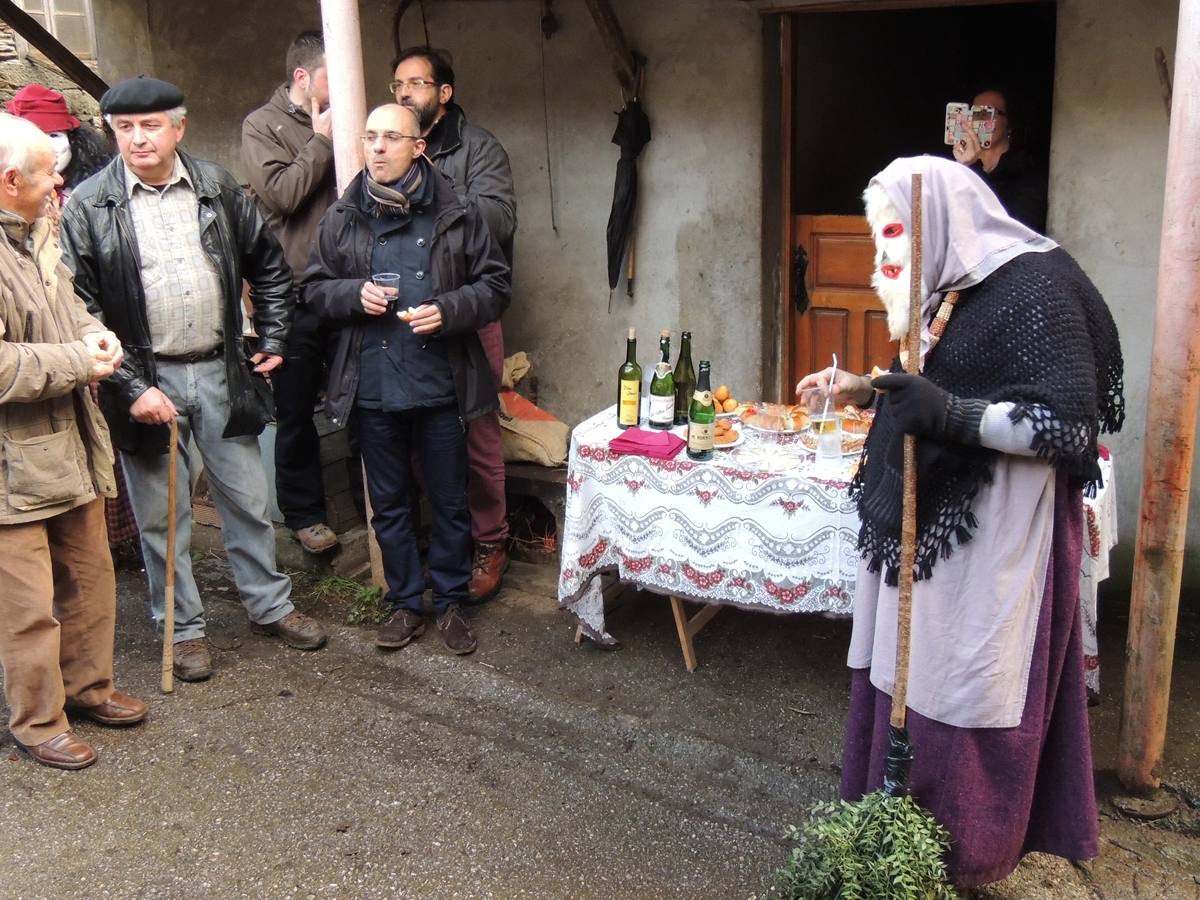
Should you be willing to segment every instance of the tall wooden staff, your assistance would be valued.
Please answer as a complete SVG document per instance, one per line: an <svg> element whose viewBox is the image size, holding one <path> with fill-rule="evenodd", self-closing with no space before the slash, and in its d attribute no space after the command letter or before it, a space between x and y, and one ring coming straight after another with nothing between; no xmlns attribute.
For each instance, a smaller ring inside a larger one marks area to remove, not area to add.
<svg viewBox="0 0 1200 900"><path fill-rule="evenodd" d="M1127 789L1142 793L1159 787L1157 769L1163 755L1184 555L1200 382L1200 230L1196 223L1196 209L1200 199L1200 24L1200 0L1180 0L1156 306L1143 468L1141 503L1135 555L1117 765L1118 775Z"/></svg>
<svg viewBox="0 0 1200 900"><path fill-rule="evenodd" d="M177 503L176 499L177 477L176 473L178 442L178 425L176 417L172 417L169 424L167 526L164 602L164 626L161 671L161 690L164 694L173 692L174 589Z"/></svg>

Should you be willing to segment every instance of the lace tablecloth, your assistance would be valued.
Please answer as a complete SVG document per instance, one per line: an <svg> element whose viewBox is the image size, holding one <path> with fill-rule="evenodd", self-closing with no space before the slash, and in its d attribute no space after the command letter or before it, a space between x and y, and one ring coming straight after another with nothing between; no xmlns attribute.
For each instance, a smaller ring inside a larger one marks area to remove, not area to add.
<svg viewBox="0 0 1200 900"><path fill-rule="evenodd" d="M846 491L858 455L820 464L791 436L768 437L746 428L741 446L719 451L713 462L693 463L682 450L673 461L614 455L607 446L619 432L614 407L589 418L574 429L570 452L559 590L559 604L576 615L585 633L600 644L614 643L606 630L599 574L613 572L647 590L692 600L784 612L849 613L857 567L858 517Z"/></svg>
<svg viewBox="0 0 1200 900"><path fill-rule="evenodd" d="M574 613L587 637L605 646L616 643L606 630L600 574L614 574L649 591L690 600L786 613L850 614L858 563L856 542L860 523L847 491L858 454L833 462L819 462L792 436L771 437L747 428L739 446L718 452L713 462L693 463L682 449L672 461L616 455L607 446L619 433L614 406L589 418L574 429L570 450L558 596L560 607ZM1089 686L1098 686L1096 628L1096 585L1107 576L1108 552L1116 541L1115 488L1111 487L1112 461L1102 459L1105 487L1086 502L1086 524L1081 579L1085 653Z"/></svg>
<svg viewBox="0 0 1200 900"><path fill-rule="evenodd" d="M1113 460L1107 450L1102 450L1100 465L1103 483L1094 498L1085 498L1085 512L1080 590L1080 602L1085 660L1085 679L1088 691L1094 695L1099 694L1099 667L1097 625L1098 620L1097 599L1098 584L1109 576L1109 553L1117 541L1117 504Z"/></svg>

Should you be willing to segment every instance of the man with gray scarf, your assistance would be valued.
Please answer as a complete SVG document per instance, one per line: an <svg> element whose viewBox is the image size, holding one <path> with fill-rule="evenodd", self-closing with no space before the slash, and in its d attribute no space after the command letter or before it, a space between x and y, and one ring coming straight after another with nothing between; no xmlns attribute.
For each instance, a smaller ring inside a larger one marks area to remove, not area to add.
<svg viewBox="0 0 1200 900"><path fill-rule="evenodd" d="M446 647L458 655L473 652L478 641L459 608L469 597L472 555L471 525L467 502L467 423L497 409L496 385L477 330L500 316L509 301L510 269L477 208L456 195L451 182L423 157L425 146L414 111L392 103L370 113L363 138L368 165L323 217L315 250L302 280L303 302L340 328L326 392L326 408L335 423L350 423L361 449L373 511L372 523L382 551L392 617L377 632L377 646L397 650L421 634L424 584L411 515L412 477L409 461L415 455L421 465L433 514L429 569L437 626Z"/></svg>

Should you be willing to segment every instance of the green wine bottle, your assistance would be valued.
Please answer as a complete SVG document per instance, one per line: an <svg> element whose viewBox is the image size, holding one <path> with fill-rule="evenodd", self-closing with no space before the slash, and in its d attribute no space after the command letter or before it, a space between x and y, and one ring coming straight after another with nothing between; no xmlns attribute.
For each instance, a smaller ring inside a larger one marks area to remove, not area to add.
<svg viewBox="0 0 1200 900"><path fill-rule="evenodd" d="M710 386L710 366L708 361L702 360L699 364L699 377L689 408L687 438L687 456L695 461L704 461L712 459L714 455L714 428L716 416L716 409Z"/></svg>
<svg viewBox="0 0 1200 900"><path fill-rule="evenodd" d="M620 368L618 374L619 383L618 398L618 424L621 429L638 426L639 421L642 384L642 370L636 360L636 340L635 329L631 327L628 331L627 344L627 354L625 362Z"/></svg>
<svg viewBox="0 0 1200 900"><path fill-rule="evenodd" d="M659 346L661 354L661 361L655 365L650 387L649 408L649 423L651 428L662 430L670 429L674 423L674 411L675 393L674 380L669 361L670 347L670 331L664 330L660 332Z"/></svg>
<svg viewBox="0 0 1200 900"><path fill-rule="evenodd" d="M685 331L681 333L680 354L673 375L675 396L674 415L674 421L677 426L687 424L689 409L696 383L696 377L691 358L691 332Z"/></svg>

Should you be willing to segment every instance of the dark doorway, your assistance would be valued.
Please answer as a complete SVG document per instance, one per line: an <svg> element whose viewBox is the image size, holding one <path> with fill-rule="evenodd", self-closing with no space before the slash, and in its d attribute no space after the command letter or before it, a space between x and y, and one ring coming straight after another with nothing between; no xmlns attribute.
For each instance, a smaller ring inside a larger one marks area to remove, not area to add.
<svg viewBox="0 0 1200 900"><path fill-rule="evenodd" d="M1014 148L1029 152L1039 172L1047 172L1054 73L1055 5L1050 2L882 11L798 14L793 17L794 69L792 172L792 211L801 215L862 215L861 194L869 178L896 157L922 154L951 155L942 140L945 105L953 100L969 103L978 91L1000 87L1008 96Z"/></svg>

